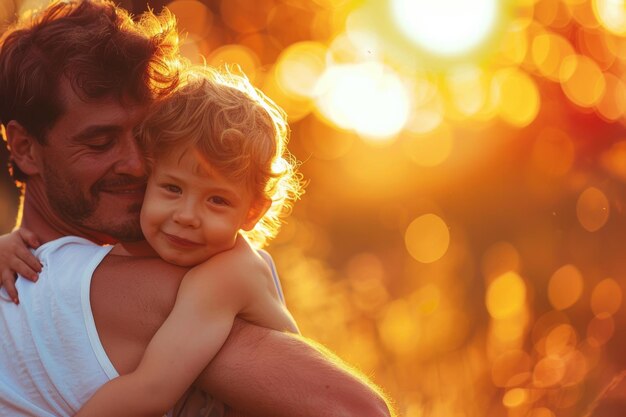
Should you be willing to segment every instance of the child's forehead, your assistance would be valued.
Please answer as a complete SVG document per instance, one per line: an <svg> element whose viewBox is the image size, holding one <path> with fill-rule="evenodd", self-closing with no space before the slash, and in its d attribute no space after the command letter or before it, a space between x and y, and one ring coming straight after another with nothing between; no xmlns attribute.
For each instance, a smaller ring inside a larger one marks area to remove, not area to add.
<svg viewBox="0 0 626 417"><path fill-rule="evenodd" d="M194 147L188 147L172 149L161 153L155 160L156 165L166 165L175 166L192 172L196 175L207 176L213 175L218 172L218 171L205 156Z"/></svg>
<svg viewBox="0 0 626 417"><path fill-rule="evenodd" d="M169 169L180 173L185 172L189 176L193 176L202 180L217 179L227 182L234 186L241 187L249 186L244 178L235 178L223 169L218 167L210 162L208 158L199 150L195 147L189 146L162 152L159 156L154 159L154 164L158 171L165 174Z"/></svg>

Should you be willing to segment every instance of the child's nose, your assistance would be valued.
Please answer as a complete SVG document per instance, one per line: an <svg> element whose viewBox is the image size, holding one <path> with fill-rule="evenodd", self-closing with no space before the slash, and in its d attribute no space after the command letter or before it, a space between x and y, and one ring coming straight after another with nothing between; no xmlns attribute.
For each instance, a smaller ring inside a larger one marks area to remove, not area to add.
<svg viewBox="0 0 626 417"><path fill-rule="evenodd" d="M182 226L195 228L199 227L200 223L199 217L193 208L188 203L174 212L173 219L174 221Z"/></svg>

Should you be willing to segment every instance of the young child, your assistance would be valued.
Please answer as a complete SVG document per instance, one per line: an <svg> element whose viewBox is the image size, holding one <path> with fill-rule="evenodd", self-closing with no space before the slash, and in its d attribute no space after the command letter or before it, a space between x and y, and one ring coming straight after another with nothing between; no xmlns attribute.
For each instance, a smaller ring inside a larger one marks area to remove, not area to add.
<svg viewBox="0 0 626 417"><path fill-rule="evenodd" d="M174 308L148 346L138 367L134 372L112 380L99 389L76 416L119 416L162 415L174 405L218 351L229 334L235 315L264 327L297 332L295 323L281 301L275 282L270 278L260 278L244 265L250 257L251 245L260 248L277 233L281 217L302 192L302 182L285 148L288 130L283 112L243 77L207 68L194 67L188 70L180 88L151 111L138 134L147 156L150 173L141 214L141 226L147 242L116 244L111 254L156 254L168 262L182 266L192 267L181 282Z"/></svg>

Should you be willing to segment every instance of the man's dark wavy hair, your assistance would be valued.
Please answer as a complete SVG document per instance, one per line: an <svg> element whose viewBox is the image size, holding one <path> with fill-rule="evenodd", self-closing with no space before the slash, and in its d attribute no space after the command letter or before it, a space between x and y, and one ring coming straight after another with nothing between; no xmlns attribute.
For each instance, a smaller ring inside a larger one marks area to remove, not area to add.
<svg viewBox="0 0 626 417"><path fill-rule="evenodd" d="M50 5L38 12L21 18L19 22L7 30L0 39L0 123L5 126L12 120L19 122L40 143L45 144L47 132L65 111L59 89L62 81L67 80L77 95L86 100L115 96L145 103L168 94L176 88L182 64L178 46L178 35L175 18L166 8L158 15L149 10L135 19L125 10L106 0L55 0ZM12 163L12 174L15 181L23 182L27 177Z"/></svg>

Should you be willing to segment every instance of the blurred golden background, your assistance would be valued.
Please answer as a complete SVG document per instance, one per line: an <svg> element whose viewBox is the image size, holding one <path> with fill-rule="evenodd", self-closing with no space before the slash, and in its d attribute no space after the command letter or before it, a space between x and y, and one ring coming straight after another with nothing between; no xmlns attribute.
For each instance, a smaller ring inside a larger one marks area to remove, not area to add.
<svg viewBox="0 0 626 417"><path fill-rule="evenodd" d="M508 416L553 417L582 416L593 410L599 396L606 399L594 415L626 415L626 404L617 390L604 391L626 367L623 295L626 285L626 133L626 1L620 0L161 0L148 3L155 11L166 5L174 12L184 33L183 51L193 62L239 63L250 79L288 112L292 130L290 149L301 161L309 189L270 248L281 274L288 304L304 334L323 343L383 387L404 417ZM0 183L0 232L8 232L13 225L18 197L4 169ZM17 13L42 4L46 0L0 0L0 20L4 29ZM137 14L146 7L146 0L118 2Z"/></svg>

